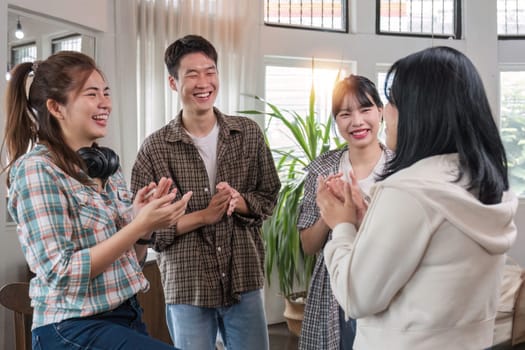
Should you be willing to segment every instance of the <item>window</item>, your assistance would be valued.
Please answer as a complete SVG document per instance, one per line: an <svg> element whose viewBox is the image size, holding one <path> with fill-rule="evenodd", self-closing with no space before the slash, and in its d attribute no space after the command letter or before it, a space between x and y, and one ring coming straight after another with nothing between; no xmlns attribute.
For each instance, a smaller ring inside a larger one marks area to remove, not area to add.
<svg viewBox="0 0 525 350"><path fill-rule="evenodd" d="M52 54L65 50L82 52L82 36L79 34L75 34L53 39L51 43L52 45Z"/></svg>
<svg viewBox="0 0 525 350"><path fill-rule="evenodd" d="M313 64L311 59L266 58L265 75L265 100L283 109L292 110L302 115L306 115L309 107L309 99L312 83L315 89L315 108L316 116L323 122L330 118L331 112L331 100L332 90L338 76L342 78L355 70L352 62L330 61L316 60ZM267 137L272 148L294 148L295 144L285 130L284 126L277 120L273 119L267 127Z"/></svg>
<svg viewBox="0 0 525 350"><path fill-rule="evenodd" d="M376 30L377 34L382 34L450 38L461 39L461 11L460 0L376 0Z"/></svg>
<svg viewBox="0 0 525 350"><path fill-rule="evenodd" d="M30 43L22 44L23 45L12 46L10 49L10 61L7 65L7 71L5 75L5 80L9 81L11 77L11 69L20 63L27 62L33 62L37 57L37 50L35 41Z"/></svg>
<svg viewBox="0 0 525 350"><path fill-rule="evenodd" d="M525 0L497 0L497 15L498 35L500 39L517 38L525 38Z"/></svg>
<svg viewBox="0 0 525 350"><path fill-rule="evenodd" d="M36 43L33 42L25 44L11 47L11 67L13 67L20 63L29 62L34 62L37 58L37 52Z"/></svg>
<svg viewBox="0 0 525 350"><path fill-rule="evenodd" d="M377 69L377 74L376 87L377 89L382 102L385 106L388 102L388 101L385 95L385 88L384 90L386 77L389 67L390 69L390 65L378 65L376 69Z"/></svg>
<svg viewBox="0 0 525 350"><path fill-rule="evenodd" d="M314 29L341 32L348 32L348 0L264 0L264 22L268 25L292 27L307 29Z"/></svg>
<svg viewBox="0 0 525 350"><path fill-rule="evenodd" d="M377 65L377 74L376 87L377 89L384 108L388 102L388 101L385 95L385 91L384 87L387 74L390 65ZM378 136L379 140L384 144L386 144L386 140L385 125L383 121L380 125L380 128Z"/></svg>
<svg viewBox="0 0 525 350"><path fill-rule="evenodd" d="M500 72L500 131L506 151L509 169L509 176L511 189L519 196L525 196L525 70L523 67L521 71L504 71Z"/></svg>

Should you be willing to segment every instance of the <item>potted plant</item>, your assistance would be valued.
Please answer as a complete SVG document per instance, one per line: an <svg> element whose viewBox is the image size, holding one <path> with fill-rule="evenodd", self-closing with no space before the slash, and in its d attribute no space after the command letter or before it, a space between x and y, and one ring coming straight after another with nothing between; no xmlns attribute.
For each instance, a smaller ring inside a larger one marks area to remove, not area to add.
<svg viewBox="0 0 525 350"><path fill-rule="evenodd" d="M266 129L275 120L281 121L296 147L292 149L284 149L268 144L274 156L281 183L277 204L271 217L263 223L263 237L266 245L265 266L266 276L269 284L272 273L276 268L279 284L279 290L285 298L286 308L295 307L300 310L285 309L285 317L292 332L299 336L307 288L316 262L316 256L306 256L302 249L297 224L299 205L303 195L306 174L304 168L320 155L330 149L330 137L332 122L330 117L326 123L320 122L315 112L315 94L313 85L310 91L308 112L304 115L292 110L282 109L275 105L256 96L254 98L261 101L270 111L250 110L239 112L250 115L265 116L269 117ZM337 146L342 145L334 137L334 141ZM290 317L299 319L294 321Z"/></svg>

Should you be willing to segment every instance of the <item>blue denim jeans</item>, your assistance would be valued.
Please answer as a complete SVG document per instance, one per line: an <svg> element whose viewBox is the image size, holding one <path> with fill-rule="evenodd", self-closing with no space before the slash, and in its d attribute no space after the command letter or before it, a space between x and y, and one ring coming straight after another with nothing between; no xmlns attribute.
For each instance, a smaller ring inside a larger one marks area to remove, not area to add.
<svg viewBox="0 0 525 350"><path fill-rule="evenodd" d="M170 333L175 345L183 350L214 350L218 331L219 331L226 347L229 350L268 350L269 346L267 326L261 290L256 290L241 294L241 299L238 303L228 307L208 308L178 304L167 304L166 309L167 322Z"/></svg>
<svg viewBox="0 0 525 350"><path fill-rule="evenodd" d="M340 350L349 350L353 349L353 345L355 337L356 331L356 320L352 319L345 321L344 312L340 306L339 308L339 314L340 336Z"/></svg>
<svg viewBox="0 0 525 350"><path fill-rule="evenodd" d="M48 349L52 350L79 349L101 350L114 349L146 349L173 350L172 346L148 336L145 325L142 321L142 310L135 297L133 297L113 310L88 317L68 319L60 322L39 327L32 331L32 344L33 350L41 350Z"/></svg>

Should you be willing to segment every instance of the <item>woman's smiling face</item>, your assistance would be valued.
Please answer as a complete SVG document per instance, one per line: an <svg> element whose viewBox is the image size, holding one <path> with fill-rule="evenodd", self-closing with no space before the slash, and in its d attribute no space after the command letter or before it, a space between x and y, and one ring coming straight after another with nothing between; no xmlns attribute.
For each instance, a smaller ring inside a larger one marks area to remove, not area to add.
<svg viewBox="0 0 525 350"><path fill-rule="evenodd" d="M112 106L107 83L98 71L94 70L90 75L81 89L77 92L70 92L67 103L58 107L59 113L55 116L60 124L66 143L74 150L84 147L91 146L96 140L105 136L107 132L108 121Z"/></svg>
<svg viewBox="0 0 525 350"><path fill-rule="evenodd" d="M347 142L349 148L363 148L372 145L377 145L378 139L379 126L381 121L382 109L376 106L371 98L367 95L372 106L360 106L357 100L353 94L349 93L345 95L340 110L335 117L335 119L339 133Z"/></svg>

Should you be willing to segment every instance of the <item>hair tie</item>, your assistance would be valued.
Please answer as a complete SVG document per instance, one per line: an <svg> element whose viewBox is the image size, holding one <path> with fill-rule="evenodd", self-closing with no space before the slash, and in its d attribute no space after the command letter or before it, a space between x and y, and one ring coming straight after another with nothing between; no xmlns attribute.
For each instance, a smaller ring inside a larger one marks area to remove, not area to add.
<svg viewBox="0 0 525 350"><path fill-rule="evenodd" d="M28 73L26 77L25 84L25 88L26 98L29 102L29 94L30 88L32 84L37 71L42 61L33 61L31 69Z"/></svg>
<svg viewBox="0 0 525 350"><path fill-rule="evenodd" d="M31 71L32 69L33 73L36 73L41 62L42 61L34 61L32 65Z"/></svg>

